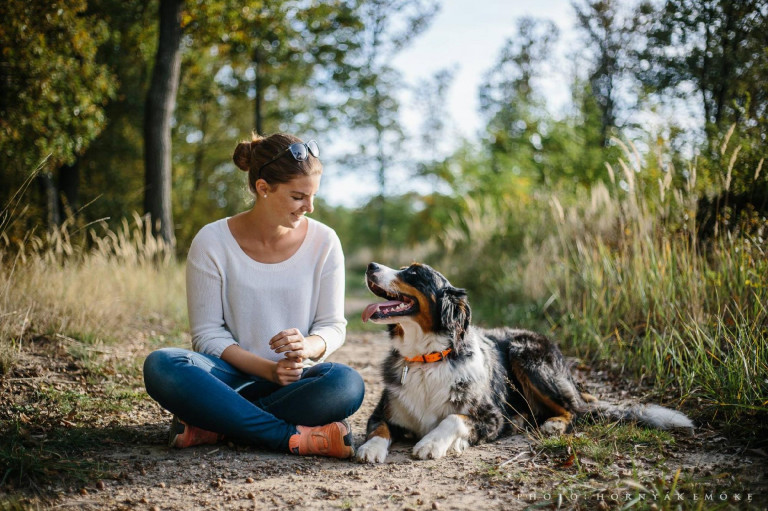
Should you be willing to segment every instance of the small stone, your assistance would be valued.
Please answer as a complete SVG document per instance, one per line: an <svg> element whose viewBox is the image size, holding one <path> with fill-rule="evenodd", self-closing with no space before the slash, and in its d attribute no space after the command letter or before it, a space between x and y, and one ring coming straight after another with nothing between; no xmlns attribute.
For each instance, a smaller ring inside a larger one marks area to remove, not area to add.
<svg viewBox="0 0 768 511"><path fill-rule="evenodd" d="M86 488L81 488L79 491L80 495L82 495L84 496L88 495L88 492Z"/></svg>
<svg viewBox="0 0 768 511"><path fill-rule="evenodd" d="M162 488L166 488L166 483L164 482L159 482L157 485L157 487Z"/></svg>
<svg viewBox="0 0 768 511"><path fill-rule="evenodd" d="M105 485L104 481L100 480L98 482L97 480L96 486L98 490L103 490L105 489Z"/></svg>
<svg viewBox="0 0 768 511"><path fill-rule="evenodd" d="M436 502L432 502L431 507L434 510L439 510L440 507L438 503Z"/></svg>
<svg viewBox="0 0 768 511"><path fill-rule="evenodd" d="M247 498L253 500L257 497L256 496L253 492L249 492L247 495Z"/></svg>
<svg viewBox="0 0 768 511"><path fill-rule="evenodd" d="M251 477L247 477L245 481L245 482L251 484L249 483L254 483L254 479Z"/></svg>

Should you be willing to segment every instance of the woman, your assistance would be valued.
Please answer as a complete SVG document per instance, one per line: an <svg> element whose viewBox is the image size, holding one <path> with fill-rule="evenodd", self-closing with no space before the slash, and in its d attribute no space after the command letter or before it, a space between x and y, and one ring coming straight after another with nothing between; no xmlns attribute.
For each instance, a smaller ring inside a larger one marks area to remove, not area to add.
<svg viewBox="0 0 768 511"><path fill-rule="evenodd" d="M217 442L224 436L302 455L313 454L345 458L353 456L352 433L344 419L354 413L363 401L364 385L359 374L347 366L323 360L344 343L346 323L343 313L344 289L344 259L339 239L332 229L304 215L313 211L313 201L320 182L322 167L316 142L305 143L291 135L277 134L238 144L233 159L238 168L248 172L248 185L256 200L251 210L206 225L193 240L187 260L187 299L194 352L173 347L152 352L144 363L145 384L149 395L174 415L169 445L181 447Z"/></svg>

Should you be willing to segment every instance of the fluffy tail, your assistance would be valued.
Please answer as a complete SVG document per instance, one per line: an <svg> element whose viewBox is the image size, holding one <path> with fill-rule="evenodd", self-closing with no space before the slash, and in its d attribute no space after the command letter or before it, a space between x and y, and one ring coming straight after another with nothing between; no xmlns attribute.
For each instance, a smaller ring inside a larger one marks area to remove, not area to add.
<svg viewBox="0 0 768 511"><path fill-rule="evenodd" d="M694 424L684 413L657 405L649 404L615 405L603 402L597 402L592 404L592 414L600 415L601 414L615 420L630 420L635 421L660 429L694 429Z"/></svg>

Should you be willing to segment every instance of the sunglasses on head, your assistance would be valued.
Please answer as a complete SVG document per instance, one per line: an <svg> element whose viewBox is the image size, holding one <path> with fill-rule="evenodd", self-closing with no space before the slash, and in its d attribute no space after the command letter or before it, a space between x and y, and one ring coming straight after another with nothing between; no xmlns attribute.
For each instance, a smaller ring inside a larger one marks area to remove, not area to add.
<svg viewBox="0 0 768 511"><path fill-rule="evenodd" d="M276 161L288 152L290 152L295 160L299 162L306 161L309 157L310 154L316 158L319 158L319 149L316 140L311 140L306 143L301 142L293 143L281 151L273 158L258 169L259 177L263 168Z"/></svg>

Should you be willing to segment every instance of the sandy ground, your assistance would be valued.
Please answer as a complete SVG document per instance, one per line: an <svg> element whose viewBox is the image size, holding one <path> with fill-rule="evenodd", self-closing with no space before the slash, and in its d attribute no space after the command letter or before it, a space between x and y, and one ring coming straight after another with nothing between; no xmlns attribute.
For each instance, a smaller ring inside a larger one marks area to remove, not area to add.
<svg viewBox="0 0 768 511"><path fill-rule="evenodd" d="M386 463L374 466L333 459L296 456L229 444L174 450L165 446L170 415L148 401L145 407L108 427L120 428L133 440L98 446L83 455L105 463L110 469L109 476L81 487L47 486L47 496L40 507L86 509L319 509L418 510L422 509L513 510L533 507L595 509L619 508L642 494L646 500L639 503L641 508L692 508L705 501L704 509L724 503L735 508L765 509L766 503L765 453L730 443L716 432L700 428L694 437L681 433L675 435L677 442L661 455L642 445L635 446L637 456L618 456L609 468L610 476L590 465L591 459L579 458L578 468L566 454L558 455L541 448L535 437L517 434L438 460L421 461L410 458L411 443L395 443ZM350 419L357 446L364 442L365 423L381 395L378 364L388 350L388 340L384 334L351 334L346 345L330 358L353 367L363 375L367 391L362 408ZM704 481L697 494L674 495L670 481L679 467L686 474ZM653 494L634 486L631 481L656 479L660 482L655 504ZM587 389L598 395L608 392L628 393L597 381L587 383ZM129 356L143 356L142 347Z"/></svg>

